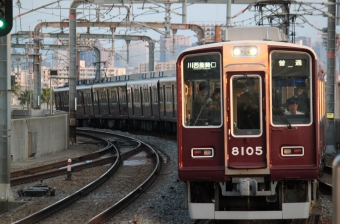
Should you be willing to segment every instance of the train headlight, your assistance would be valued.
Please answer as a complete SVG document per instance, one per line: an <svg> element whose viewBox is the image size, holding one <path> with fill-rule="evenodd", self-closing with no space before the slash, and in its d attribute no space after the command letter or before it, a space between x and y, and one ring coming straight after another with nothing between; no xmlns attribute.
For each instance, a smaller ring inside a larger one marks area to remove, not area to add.
<svg viewBox="0 0 340 224"><path fill-rule="evenodd" d="M243 49L240 47L234 47L233 50L233 54L234 56L238 56L243 55Z"/></svg>
<svg viewBox="0 0 340 224"><path fill-rule="evenodd" d="M192 148L191 151L191 157L194 158L210 158L214 156L214 149L212 148Z"/></svg>
<svg viewBox="0 0 340 224"><path fill-rule="evenodd" d="M247 49L247 54L250 56L256 56L258 53L258 48L254 46L255 47L251 47Z"/></svg>
<svg viewBox="0 0 340 224"><path fill-rule="evenodd" d="M234 46L232 50L232 55L235 57L256 57L258 54L258 47L254 45L250 45L248 46Z"/></svg>
<svg viewBox="0 0 340 224"><path fill-rule="evenodd" d="M303 156L304 154L304 147L300 146L286 146L281 148L281 155L286 157L287 156Z"/></svg>

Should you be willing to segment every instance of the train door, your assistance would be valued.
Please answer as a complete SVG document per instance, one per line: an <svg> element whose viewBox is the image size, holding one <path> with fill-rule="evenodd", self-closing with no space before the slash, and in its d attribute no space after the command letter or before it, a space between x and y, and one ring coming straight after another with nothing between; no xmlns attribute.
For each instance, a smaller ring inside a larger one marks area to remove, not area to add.
<svg viewBox="0 0 340 224"><path fill-rule="evenodd" d="M264 73L255 73L243 74L234 73L228 74L229 85L228 112L229 121L227 134L228 146L226 149L227 158L226 163L227 169L265 169L267 166L265 145L266 146L265 136L264 113L262 101L265 96L265 89L263 83Z"/></svg>

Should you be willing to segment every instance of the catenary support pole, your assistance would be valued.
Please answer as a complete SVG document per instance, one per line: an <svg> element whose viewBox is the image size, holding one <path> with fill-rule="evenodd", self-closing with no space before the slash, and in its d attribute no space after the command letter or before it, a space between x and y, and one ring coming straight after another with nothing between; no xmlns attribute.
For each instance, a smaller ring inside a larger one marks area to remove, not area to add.
<svg viewBox="0 0 340 224"><path fill-rule="evenodd" d="M335 96L334 92L335 88L335 60L336 56L335 49L336 42L335 35L335 19L329 16L328 19L328 31L327 54L327 71L326 94L326 111L327 115L326 126L326 138L327 144L326 153L335 153L335 144L334 111L334 106ZM334 4L330 4L328 7L328 11L331 15L335 15L336 11L335 8L336 8ZM330 0L329 3L335 3L335 0Z"/></svg>
<svg viewBox="0 0 340 224"><path fill-rule="evenodd" d="M78 144L77 143L76 136L76 115L75 100L77 96L76 93L76 85L77 69L76 67L77 61L76 30L76 11L73 7L72 3L70 8L69 23L69 115L70 123L69 121L70 129L70 143L74 145Z"/></svg>
<svg viewBox="0 0 340 224"><path fill-rule="evenodd" d="M0 37L0 52L1 50L0 59L0 134L0 174L0 208L2 208L7 212L9 208L9 203L8 203L11 198L10 177L10 155L11 151L10 148L11 130L10 95L10 91L11 87L10 82L10 72L8 68L10 68L10 35L6 35L8 36Z"/></svg>

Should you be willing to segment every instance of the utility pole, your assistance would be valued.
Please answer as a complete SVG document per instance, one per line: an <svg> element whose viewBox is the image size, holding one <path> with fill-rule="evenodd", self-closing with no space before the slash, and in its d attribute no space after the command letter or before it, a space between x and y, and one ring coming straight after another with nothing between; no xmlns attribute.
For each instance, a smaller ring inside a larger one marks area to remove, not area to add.
<svg viewBox="0 0 340 224"><path fill-rule="evenodd" d="M10 91L11 87L10 82L10 73L8 68L10 68L10 35L0 37L0 52L1 50L0 59L0 123L0 128L1 132L0 139L0 193L1 196L0 201L0 209L7 212L9 209L9 200L13 200L11 193L10 182L10 172L11 146L11 120L10 97Z"/></svg>
<svg viewBox="0 0 340 224"><path fill-rule="evenodd" d="M171 4L167 3L165 3L165 19L164 17L165 21L165 38L169 38L170 36L170 29L171 17L170 10Z"/></svg>
<svg viewBox="0 0 340 224"><path fill-rule="evenodd" d="M336 43L335 42L335 18L328 16L328 27L327 56L327 71L326 94L326 111L327 115L326 126L326 138L327 144L326 153L335 153L335 135L334 108L335 96L334 92L335 88L335 60L336 56L335 47ZM329 4L328 9L328 13L332 15L336 15L336 10L335 0L329 0L329 2L334 4Z"/></svg>

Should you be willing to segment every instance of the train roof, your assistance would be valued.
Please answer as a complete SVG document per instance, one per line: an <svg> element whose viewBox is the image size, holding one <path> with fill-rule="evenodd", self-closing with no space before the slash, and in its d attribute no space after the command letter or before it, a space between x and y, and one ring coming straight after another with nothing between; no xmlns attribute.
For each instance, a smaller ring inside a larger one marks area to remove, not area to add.
<svg viewBox="0 0 340 224"><path fill-rule="evenodd" d="M77 85L76 88L80 90L89 89L91 89L92 85Z"/></svg>
<svg viewBox="0 0 340 224"><path fill-rule="evenodd" d="M69 90L69 86L62 86L64 87L59 87L54 89L53 91L56 92L67 91ZM91 89L92 85L77 85L76 88L78 90Z"/></svg>
<svg viewBox="0 0 340 224"><path fill-rule="evenodd" d="M53 92L56 92L65 91L69 89L69 86L65 86L61 87L55 88L54 87Z"/></svg>
<svg viewBox="0 0 340 224"><path fill-rule="evenodd" d="M226 31L226 35L225 37L226 41L222 42L214 43L203 45L193 47L183 50L182 53L194 50L206 49L216 47L221 47L227 44L235 44L239 43L248 44L262 44L264 43L268 45L284 46L293 48L297 48L309 50L314 52L314 50L310 47L289 42L285 34L277 28L273 27L238 27L234 28L230 28ZM317 57L315 53L315 57ZM251 33L251 35L248 34Z"/></svg>
<svg viewBox="0 0 340 224"><path fill-rule="evenodd" d="M176 80L176 76L169 76L167 77L163 77L159 80L162 81L172 81Z"/></svg>
<svg viewBox="0 0 340 224"><path fill-rule="evenodd" d="M159 78L151 78L147 79L133 80L132 80L127 83L128 85L141 84L157 84L159 80Z"/></svg>
<svg viewBox="0 0 340 224"><path fill-rule="evenodd" d="M93 88L104 87L119 86L123 86L127 84L126 83L129 81L127 80L121 80L123 81L118 81L104 82L94 83L93 86L92 84Z"/></svg>
<svg viewBox="0 0 340 224"><path fill-rule="evenodd" d="M275 27L236 27L234 28L230 28L225 31L225 40L228 41L249 40L266 40L284 42L290 42L289 38L279 29Z"/></svg>

